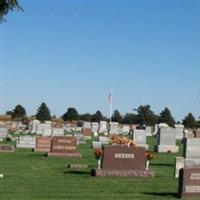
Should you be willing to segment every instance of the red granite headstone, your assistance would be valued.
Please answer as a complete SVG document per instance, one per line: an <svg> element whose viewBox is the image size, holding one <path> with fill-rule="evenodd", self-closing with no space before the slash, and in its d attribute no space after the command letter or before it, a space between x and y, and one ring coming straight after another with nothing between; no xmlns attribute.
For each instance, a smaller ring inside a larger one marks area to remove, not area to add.
<svg viewBox="0 0 200 200"><path fill-rule="evenodd" d="M180 197L199 197L200 199L200 168L196 168L197 167L193 168L182 168L179 173L179 186L178 193Z"/></svg>
<svg viewBox="0 0 200 200"><path fill-rule="evenodd" d="M195 130L195 138L200 138L200 129L196 129L198 130Z"/></svg>
<svg viewBox="0 0 200 200"><path fill-rule="evenodd" d="M130 147L126 146L117 145L114 145L110 146L106 146L104 149L104 154L102 162L102 169L109 170L145 170L145 149L140 147L136 148L136 149L131 146Z"/></svg>
<svg viewBox="0 0 200 200"><path fill-rule="evenodd" d="M105 146L103 151L102 168L103 169L93 169L91 173L92 173L93 176L129 176L152 177L154 176L154 172L149 170L145 170L146 157L145 156L145 149L141 147L134 148L133 146L128 147L127 145L123 146L119 145L112 145L110 146Z"/></svg>
<svg viewBox="0 0 200 200"><path fill-rule="evenodd" d="M41 137L37 137L36 140L36 148L33 150L36 152L50 152L51 146L51 142L52 138L51 137L39 136Z"/></svg>
<svg viewBox="0 0 200 200"><path fill-rule="evenodd" d="M83 136L91 136L92 132L90 128L83 128L82 131Z"/></svg>
<svg viewBox="0 0 200 200"><path fill-rule="evenodd" d="M48 152L48 156L58 156L75 157L79 157L82 155L77 152L77 141L75 137L60 136L56 136L52 138L51 147L51 149L49 153Z"/></svg>
<svg viewBox="0 0 200 200"><path fill-rule="evenodd" d="M15 150L14 146L5 144L1 144L3 145L0 145L0 152L14 152Z"/></svg>

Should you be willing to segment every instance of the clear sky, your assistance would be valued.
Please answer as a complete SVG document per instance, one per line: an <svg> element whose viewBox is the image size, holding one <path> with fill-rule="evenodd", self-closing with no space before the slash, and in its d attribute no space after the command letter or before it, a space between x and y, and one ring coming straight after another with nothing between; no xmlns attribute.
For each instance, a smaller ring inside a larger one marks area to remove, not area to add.
<svg viewBox="0 0 200 200"><path fill-rule="evenodd" d="M6 17L7 23L1 24L1 58L2 77L1 98L1 112L12 109L18 104L24 105L28 114L35 114L38 107L43 101L47 103L52 113L60 116L71 106L76 107L79 113L94 112L101 110L107 117L109 112L108 96L111 89L113 93L113 109L119 109L122 114L129 112L140 105L149 104L154 112L159 114L166 106L170 108L176 120L182 119L188 112L192 112L197 118L200 114L200 1L141 1L105 1L29 0L19 1L25 12L12 12Z"/></svg>

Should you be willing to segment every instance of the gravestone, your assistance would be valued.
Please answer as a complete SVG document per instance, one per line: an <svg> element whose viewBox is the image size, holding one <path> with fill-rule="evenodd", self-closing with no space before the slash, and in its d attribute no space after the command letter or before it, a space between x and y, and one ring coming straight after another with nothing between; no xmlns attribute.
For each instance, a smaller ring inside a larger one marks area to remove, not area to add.
<svg viewBox="0 0 200 200"><path fill-rule="evenodd" d="M36 138L31 136L21 136L20 135L19 140L16 145L17 148L35 148L36 144Z"/></svg>
<svg viewBox="0 0 200 200"><path fill-rule="evenodd" d="M99 141L92 141L92 148L97 149L101 148L102 146L101 142Z"/></svg>
<svg viewBox="0 0 200 200"><path fill-rule="evenodd" d="M155 146L155 150L158 152L163 152L167 153L168 152L173 153L177 153L179 149L178 145L177 147L176 144L176 138L175 129L170 127L163 127L159 128L159 130L157 138L157 146Z"/></svg>
<svg viewBox="0 0 200 200"><path fill-rule="evenodd" d="M64 128L53 128L52 131L52 136L64 136Z"/></svg>
<svg viewBox="0 0 200 200"><path fill-rule="evenodd" d="M122 134L125 135L129 135L131 131L131 129L129 125L122 125Z"/></svg>
<svg viewBox="0 0 200 200"><path fill-rule="evenodd" d="M45 123L45 126L43 132L43 136L51 136L52 134L52 125L50 123L48 124Z"/></svg>
<svg viewBox="0 0 200 200"><path fill-rule="evenodd" d="M31 132L32 133L36 133L37 131L37 127L39 123L40 125L40 121L38 120L34 120L32 121L31 121L29 125L29 129Z"/></svg>
<svg viewBox="0 0 200 200"><path fill-rule="evenodd" d="M146 136L152 136L152 127L150 126L146 126L145 128Z"/></svg>
<svg viewBox="0 0 200 200"><path fill-rule="evenodd" d="M200 138L188 138L184 139L184 146L183 148L184 150L185 166L188 167L199 167L200 165Z"/></svg>
<svg viewBox="0 0 200 200"><path fill-rule="evenodd" d="M100 141L102 145L108 145L111 141L110 137L103 136L99 136L99 143Z"/></svg>
<svg viewBox="0 0 200 200"><path fill-rule="evenodd" d="M184 130L184 138L194 138L195 136L194 131L192 130Z"/></svg>
<svg viewBox="0 0 200 200"><path fill-rule="evenodd" d="M14 152L15 150L14 146L13 145L1 144L0 147L0 152Z"/></svg>
<svg viewBox="0 0 200 200"><path fill-rule="evenodd" d="M147 150L149 147L148 143L147 145L146 142L146 130L140 129L134 129L133 132L133 140L136 144L137 146L142 147L143 147Z"/></svg>
<svg viewBox="0 0 200 200"><path fill-rule="evenodd" d="M200 138L200 129L196 129L194 134L195 138Z"/></svg>
<svg viewBox="0 0 200 200"><path fill-rule="evenodd" d="M175 158L174 167L174 177L177 178L179 177L179 173L180 169L182 169L184 166L184 158L182 157L177 157Z"/></svg>
<svg viewBox="0 0 200 200"><path fill-rule="evenodd" d="M180 170L179 179L179 184L178 191L179 197L183 198L186 197L190 198L191 197L196 197L200 198L200 168L189 168L185 167Z"/></svg>
<svg viewBox="0 0 200 200"><path fill-rule="evenodd" d="M180 124L175 124L175 129L176 139L181 140L184 138L184 126Z"/></svg>
<svg viewBox="0 0 200 200"><path fill-rule="evenodd" d="M85 138L90 139L92 134L91 127L91 122L83 122L83 124L82 133Z"/></svg>
<svg viewBox="0 0 200 200"><path fill-rule="evenodd" d="M56 136L52 138L51 149L49 153L48 152L48 156L65 157L81 157L81 154L77 152L77 141L75 137L60 136Z"/></svg>
<svg viewBox="0 0 200 200"><path fill-rule="evenodd" d="M83 136L82 133L78 132L74 132L73 135L76 139L77 141L78 146L80 144L86 144L86 141L85 141Z"/></svg>
<svg viewBox="0 0 200 200"><path fill-rule="evenodd" d="M91 172L93 176L133 176L150 177L154 176L154 172L145 169L145 164L146 160L145 153L145 149L140 147L136 148L126 146L116 145L113 145L109 146L105 146L103 150L102 169L93 169Z"/></svg>
<svg viewBox="0 0 200 200"><path fill-rule="evenodd" d="M112 122L108 125L110 125L109 132L110 135L119 135L120 133L120 129L119 131L120 127L119 129L119 123L117 122Z"/></svg>
<svg viewBox="0 0 200 200"><path fill-rule="evenodd" d="M92 122L92 131L96 137L98 135L99 125L99 123L97 122Z"/></svg>
<svg viewBox="0 0 200 200"><path fill-rule="evenodd" d="M8 135L8 129L5 127L0 127L0 138L3 139L7 137Z"/></svg>
<svg viewBox="0 0 200 200"><path fill-rule="evenodd" d="M107 122L105 121L100 121L99 129L99 133L108 133Z"/></svg>
<svg viewBox="0 0 200 200"><path fill-rule="evenodd" d="M43 135L46 124L44 123L39 123L38 125L37 123L37 127L36 134L39 135Z"/></svg>
<svg viewBox="0 0 200 200"><path fill-rule="evenodd" d="M52 138L51 137L39 136L41 137L37 137L36 140L36 148L33 150L36 152L50 152L51 146L51 142Z"/></svg>

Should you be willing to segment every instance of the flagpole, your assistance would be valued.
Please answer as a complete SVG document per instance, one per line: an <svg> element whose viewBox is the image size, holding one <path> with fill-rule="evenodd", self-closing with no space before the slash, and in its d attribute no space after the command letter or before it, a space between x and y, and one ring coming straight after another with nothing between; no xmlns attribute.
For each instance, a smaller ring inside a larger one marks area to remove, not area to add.
<svg viewBox="0 0 200 200"><path fill-rule="evenodd" d="M112 101L110 101L110 125L112 121Z"/></svg>

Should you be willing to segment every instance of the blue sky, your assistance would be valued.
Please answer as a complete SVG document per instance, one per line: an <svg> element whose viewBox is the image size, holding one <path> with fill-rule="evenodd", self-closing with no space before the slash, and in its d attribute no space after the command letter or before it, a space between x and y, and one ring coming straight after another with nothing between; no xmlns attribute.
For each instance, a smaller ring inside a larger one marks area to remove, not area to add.
<svg viewBox="0 0 200 200"><path fill-rule="evenodd" d="M108 116L108 95L111 89L113 93L113 109L119 109L123 115L142 104L150 104L152 109L158 114L168 106L177 120L182 119L188 112L192 112L196 117L200 115L200 90L199 86L200 74L200 2L195 1L66 1L27 0L20 2L25 12L12 12L6 17L7 23L1 24L1 53L2 83L1 97L2 101L1 112L13 109L16 104L22 104L26 109L28 114L34 114L42 101L46 102L53 114L62 115L69 107L73 106L81 113L101 111Z"/></svg>

